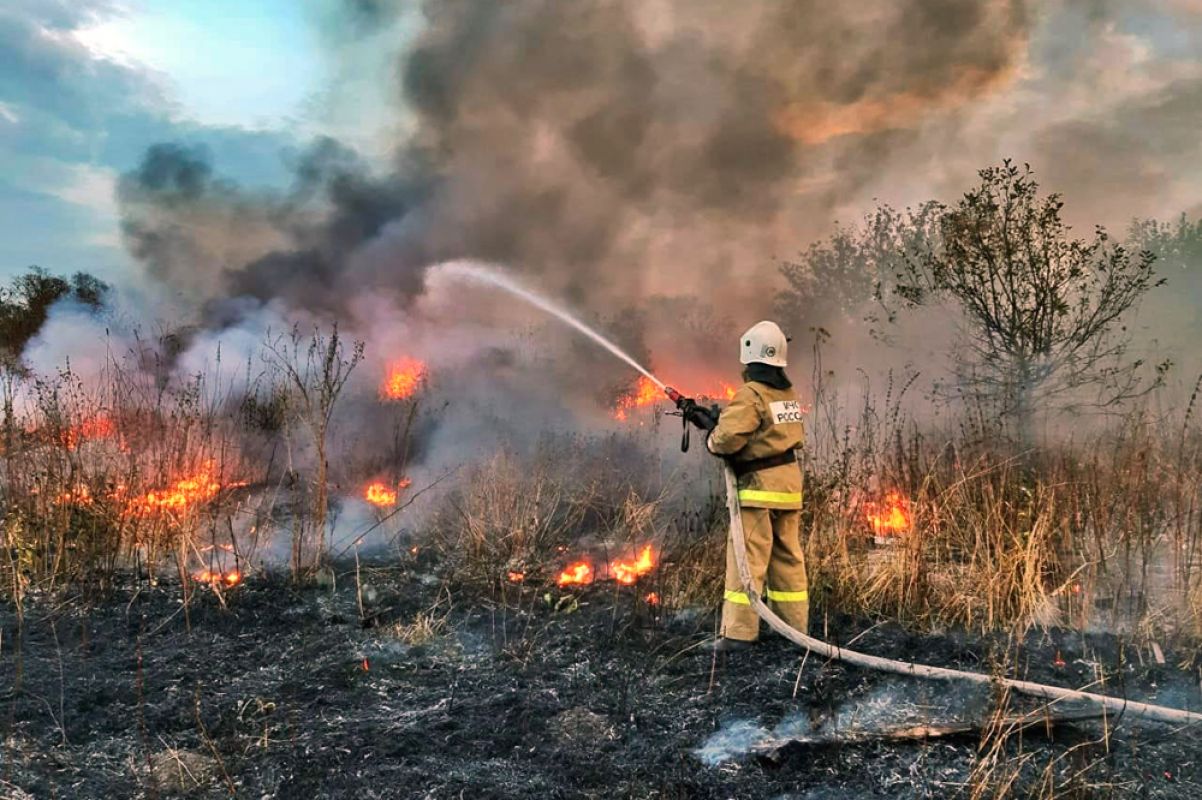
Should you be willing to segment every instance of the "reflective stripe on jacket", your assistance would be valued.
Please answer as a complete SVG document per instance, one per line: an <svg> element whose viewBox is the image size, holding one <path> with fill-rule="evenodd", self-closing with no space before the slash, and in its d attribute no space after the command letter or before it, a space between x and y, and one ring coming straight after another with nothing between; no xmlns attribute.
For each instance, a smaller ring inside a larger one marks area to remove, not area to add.
<svg viewBox="0 0 1202 800"><path fill-rule="evenodd" d="M721 413L717 426L707 438L707 447L713 454L732 457L735 462L752 460L779 455L801 446L805 435L801 406L793 389L779 389L760 382L750 381L740 386L729 404ZM798 463L790 463L752 472L738 479L740 505L751 508L800 509L802 502L802 476Z"/></svg>

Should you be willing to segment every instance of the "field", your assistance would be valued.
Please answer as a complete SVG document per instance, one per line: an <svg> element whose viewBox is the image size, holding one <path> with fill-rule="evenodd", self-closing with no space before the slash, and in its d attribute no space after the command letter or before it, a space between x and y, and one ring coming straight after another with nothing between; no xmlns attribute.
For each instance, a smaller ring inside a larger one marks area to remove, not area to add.
<svg viewBox="0 0 1202 800"><path fill-rule="evenodd" d="M2 661L5 786L10 797L459 797L839 797L1192 797L1200 789L1199 732L1124 718L1059 719L1081 713L999 693L889 677L807 657L770 634L753 654L715 659L699 645L715 631L726 522L714 468L698 454L667 456L655 449L677 436L653 402L621 401L611 433L553 435L432 478L402 460L424 419L415 395L388 407L396 427L382 457L343 461L330 470L330 485L361 487L328 499L333 525L314 526L312 473L280 457L312 434L262 425L265 405L214 403L199 389L154 407L135 391L111 392L106 403L68 379L8 423ZM816 389L815 429L808 446L805 530L818 636L876 654L1095 691L1183 708L1199 708L1198 494L1202 464L1189 417L1172 424L1133 417L1082 444L1019 452L987 427L920 433L895 398L880 411L865 401L853 425L832 422L842 411ZM436 389L413 387L435 406Z"/></svg>
<svg viewBox="0 0 1202 800"><path fill-rule="evenodd" d="M98 602L74 594L30 612L20 644L5 636L5 784L11 797L460 797L969 797L1024 796L1188 798L1202 790L1197 756L1202 735L1117 717L1016 733L989 722L1000 702L1013 713L1028 702L804 660L780 639L767 641L752 655L715 660L697 646L713 628L705 610L655 608L641 596L648 586L598 585L578 592L507 587L479 596L448 593L422 558L370 566L339 565L335 587L294 588L285 579L253 578L220 601L212 592L195 598L189 631L182 623L177 591L120 587ZM1104 672L1106 689L1167 703L1197 696L1196 678L1111 635L1052 630L1013 642L1002 636L926 635L821 611L826 636L883 655L990 671L1005 665L1032 679L1068 685L1091 684ZM883 734L920 720L928 725L970 720L978 729L938 738L891 741ZM360 615L356 587L371 584L375 601Z"/></svg>

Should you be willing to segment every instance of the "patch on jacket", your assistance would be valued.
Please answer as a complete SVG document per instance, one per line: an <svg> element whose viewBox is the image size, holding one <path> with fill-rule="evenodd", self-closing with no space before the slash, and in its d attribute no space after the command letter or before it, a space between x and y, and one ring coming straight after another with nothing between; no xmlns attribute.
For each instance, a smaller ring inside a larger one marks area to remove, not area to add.
<svg viewBox="0 0 1202 800"><path fill-rule="evenodd" d="M769 410L773 424L792 423L802 423L802 409L799 401L776 401L769 404Z"/></svg>

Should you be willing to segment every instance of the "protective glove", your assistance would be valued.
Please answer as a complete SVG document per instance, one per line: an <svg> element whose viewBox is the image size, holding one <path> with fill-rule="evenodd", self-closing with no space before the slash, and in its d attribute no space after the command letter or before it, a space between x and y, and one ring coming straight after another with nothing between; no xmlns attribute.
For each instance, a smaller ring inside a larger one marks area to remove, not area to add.
<svg viewBox="0 0 1202 800"><path fill-rule="evenodd" d="M676 404L685 420L702 430L707 432L712 430L717 426L720 410L717 405L706 407L697 403L693 398L680 397Z"/></svg>

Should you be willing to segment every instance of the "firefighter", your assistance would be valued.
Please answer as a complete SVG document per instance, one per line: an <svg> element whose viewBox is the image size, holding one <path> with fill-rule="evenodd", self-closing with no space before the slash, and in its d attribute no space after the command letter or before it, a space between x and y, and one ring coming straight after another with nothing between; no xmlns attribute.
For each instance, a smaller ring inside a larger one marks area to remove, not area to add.
<svg viewBox="0 0 1202 800"><path fill-rule="evenodd" d="M682 409L690 421L708 431L707 447L712 454L727 458L738 479L738 491L750 570L755 590L765 594L781 618L798 630L808 634L808 584L799 530L803 483L796 455L804 436L801 405L783 368L787 365L787 338L775 323L763 320L746 331L739 341L744 383L714 421L713 411L694 405ZM724 601L720 636L711 646L719 652L747 649L758 638L760 622L744 592L735 561L732 540L728 537Z"/></svg>

